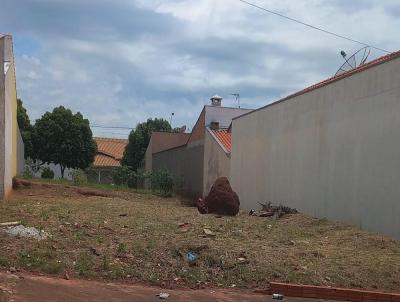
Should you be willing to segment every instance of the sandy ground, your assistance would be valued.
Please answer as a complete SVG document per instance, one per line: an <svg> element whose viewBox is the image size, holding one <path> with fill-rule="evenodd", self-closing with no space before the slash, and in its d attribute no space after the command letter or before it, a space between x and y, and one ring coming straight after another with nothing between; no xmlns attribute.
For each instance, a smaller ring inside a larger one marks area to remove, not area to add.
<svg viewBox="0 0 400 302"><path fill-rule="evenodd" d="M251 291L235 290L215 290L211 289L201 290L163 290L159 288L136 285L131 285L79 280L68 280L23 274L0 273L0 302L12 301L15 302L42 302L46 301L59 302L67 302L71 301L84 302L133 302L138 301L142 302L161 301L156 295L161 292L167 292L171 296L165 301L172 302L176 302L191 301L195 302L224 301L250 301L259 302L278 301L273 299L268 295L255 293ZM288 297L283 301L300 302L322 302L327 300L292 298Z"/></svg>

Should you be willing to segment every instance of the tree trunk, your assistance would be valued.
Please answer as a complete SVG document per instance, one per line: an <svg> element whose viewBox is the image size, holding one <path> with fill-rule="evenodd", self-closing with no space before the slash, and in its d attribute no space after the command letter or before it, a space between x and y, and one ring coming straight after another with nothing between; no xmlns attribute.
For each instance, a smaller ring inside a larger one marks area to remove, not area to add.
<svg viewBox="0 0 400 302"><path fill-rule="evenodd" d="M61 169L61 177L63 180L64 176L65 166L60 165Z"/></svg>

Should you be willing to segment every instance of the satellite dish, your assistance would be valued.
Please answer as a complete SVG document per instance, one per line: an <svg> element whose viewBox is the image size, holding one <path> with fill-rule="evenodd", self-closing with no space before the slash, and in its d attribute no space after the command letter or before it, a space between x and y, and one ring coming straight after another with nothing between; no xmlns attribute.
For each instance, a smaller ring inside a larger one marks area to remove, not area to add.
<svg viewBox="0 0 400 302"><path fill-rule="evenodd" d="M342 50L340 53L342 57L343 57L345 61L335 74L335 76L342 74L359 66L364 65L370 54L371 50L372 49L368 46L367 46L360 49L348 58L346 52Z"/></svg>

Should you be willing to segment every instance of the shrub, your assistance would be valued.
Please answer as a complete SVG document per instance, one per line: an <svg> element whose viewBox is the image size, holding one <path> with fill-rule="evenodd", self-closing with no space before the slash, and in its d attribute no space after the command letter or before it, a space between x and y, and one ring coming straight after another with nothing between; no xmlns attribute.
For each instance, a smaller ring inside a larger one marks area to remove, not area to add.
<svg viewBox="0 0 400 302"><path fill-rule="evenodd" d="M21 175L25 178L33 178L35 173L38 173L41 169L42 163L38 160L32 160L31 158L27 158L25 161L23 174Z"/></svg>
<svg viewBox="0 0 400 302"><path fill-rule="evenodd" d="M46 179L54 179L54 172L48 167L44 167L41 174L41 178Z"/></svg>
<svg viewBox="0 0 400 302"><path fill-rule="evenodd" d="M23 174L22 172L22 177L28 179L33 178L33 176L34 176L32 171L30 167L28 166L30 165L25 164Z"/></svg>
<svg viewBox="0 0 400 302"><path fill-rule="evenodd" d="M175 182L173 177L168 170L164 169L162 169L152 173L151 178L152 190L160 193L161 196L167 197L172 196L173 191Z"/></svg>
<svg viewBox="0 0 400 302"><path fill-rule="evenodd" d="M116 185L128 185L129 181L132 185L132 181L133 175L135 173L132 169L127 166L121 166L123 167L118 167L113 173L113 180Z"/></svg>
<svg viewBox="0 0 400 302"><path fill-rule="evenodd" d="M70 174L72 178L72 181L74 185L79 186L87 183L87 176L86 174L83 170L79 169L74 169Z"/></svg>

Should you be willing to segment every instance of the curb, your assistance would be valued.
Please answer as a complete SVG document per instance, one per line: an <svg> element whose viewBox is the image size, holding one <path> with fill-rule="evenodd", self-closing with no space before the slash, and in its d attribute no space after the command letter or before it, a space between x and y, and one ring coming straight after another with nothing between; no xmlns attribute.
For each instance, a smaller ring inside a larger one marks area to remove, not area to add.
<svg viewBox="0 0 400 302"><path fill-rule="evenodd" d="M357 302L400 302L400 293L391 293L351 289L328 287L306 285L286 284L288 283L270 282L270 293L279 293L287 296L309 298L322 299Z"/></svg>

